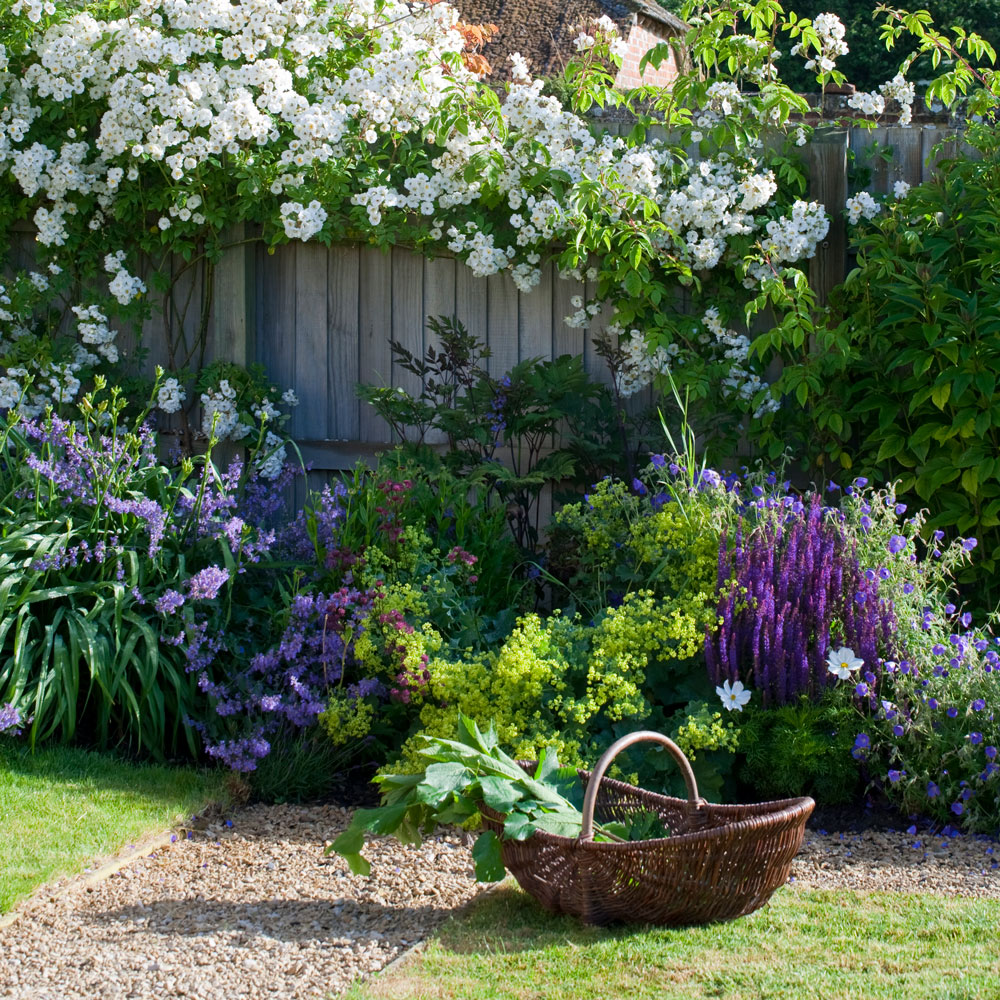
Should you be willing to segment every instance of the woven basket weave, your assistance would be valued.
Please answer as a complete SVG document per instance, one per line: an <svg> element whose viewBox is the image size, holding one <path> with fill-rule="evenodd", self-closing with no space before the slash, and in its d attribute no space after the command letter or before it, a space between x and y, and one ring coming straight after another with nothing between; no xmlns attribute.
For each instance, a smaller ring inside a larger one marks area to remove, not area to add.
<svg viewBox="0 0 1000 1000"><path fill-rule="evenodd" d="M787 879L791 862L801 845L805 824L816 803L809 797L745 805L713 805L699 797L693 772L683 752L666 736L645 730L624 737L611 746L591 772L579 771L586 788L581 835L577 839L537 832L524 841L502 841L503 863L524 889L550 911L575 915L590 924L606 924L620 921L664 925L693 924L732 919L758 909ZM687 784L688 800L659 795L603 776L614 757L626 746L645 740L661 743L677 761ZM593 842L593 822L624 820L641 811L656 811L671 833L669 838L631 842ZM485 826L502 836L504 817L482 806ZM521 761L521 766L532 774L535 764Z"/></svg>

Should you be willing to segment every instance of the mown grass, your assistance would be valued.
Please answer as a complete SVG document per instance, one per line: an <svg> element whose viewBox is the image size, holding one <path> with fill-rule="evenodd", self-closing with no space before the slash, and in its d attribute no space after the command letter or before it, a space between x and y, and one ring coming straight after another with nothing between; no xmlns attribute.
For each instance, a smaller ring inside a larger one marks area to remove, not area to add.
<svg viewBox="0 0 1000 1000"><path fill-rule="evenodd" d="M466 916L449 921L421 952L368 983L354 986L347 1000L663 1000L703 998L734 1000L897 1000L998 1000L1000 996L1000 950L996 945L1000 902L913 895L780 889L763 910L729 923L680 929L583 927L573 919L550 916L511 882L477 902Z"/></svg>
<svg viewBox="0 0 1000 1000"><path fill-rule="evenodd" d="M219 775L192 769L135 764L104 754L63 747L40 748L33 754L24 746L0 738L0 914L9 910L17 901L48 880L82 870L92 860L113 853L224 798L223 779Z"/></svg>

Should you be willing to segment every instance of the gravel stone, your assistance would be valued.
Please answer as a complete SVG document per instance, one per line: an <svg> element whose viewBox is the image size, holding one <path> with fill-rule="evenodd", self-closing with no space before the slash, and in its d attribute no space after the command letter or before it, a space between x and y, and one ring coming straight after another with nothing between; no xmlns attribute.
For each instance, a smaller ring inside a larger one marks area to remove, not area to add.
<svg viewBox="0 0 1000 1000"><path fill-rule="evenodd" d="M353 980L370 976L430 932L457 907L477 894L469 849L458 835L432 838L415 850L385 838L371 841L365 853L372 863L371 878L354 877L342 857L323 855L323 848L349 823L350 811L332 806L283 806L254 806L235 815L230 829L220 821L201 830L179 830L176 842L140 858L102 881L68 880L47 887L20 906L18 920L0 930L0 997L16 1000L137 1000L181 997L202 1000L295 1000L341 993Z"/></svg>
<svg viewBox="0 0 1000 1000"><path fill-rule="evenodd" d="M357 978L367 978L426 937L453 911L477 894L467 835L446 835L428 840L417 850L388 839L373 840L365 852L372 862L372 878L354 877L340 856L323 857L323 848L349 823L350 811L334 806L253 806L234 815L231 826L217 818L176 833L176 841L153 851L141 851L129 864L96 881L85 876L51 884L20 905L16 921L0 929L0 997L21 1000L133 1000L172 998L199 1000L307 1000L341 993ZM789 887L939 893L944 895L1000 898L1000 844L986 837L953 837L877 829L842 833L810 828L790 873Z"/></svg>
<svg viewBox="0 0 1000 1000"><path fill-rule="evenodd" d="M961 897L1000 898L1000 844L990 837L967 835L947 837L924 830L912 834L904 831L871 829L854 832L831 832L807 828L802 848L791 866L789 885L802 888L928 893Z"/></svg>

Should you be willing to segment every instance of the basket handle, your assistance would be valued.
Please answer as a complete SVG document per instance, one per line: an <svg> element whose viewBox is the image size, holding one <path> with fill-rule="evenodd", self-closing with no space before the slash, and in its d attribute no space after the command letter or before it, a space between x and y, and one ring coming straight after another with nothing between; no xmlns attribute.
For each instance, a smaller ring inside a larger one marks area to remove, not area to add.
<svg viewBox="0 0 1000 1000"><path fill-rule="evenodd" d="M690 818L696 824L705 818L705 814L698 815L706 801L698 795L697 784L691 765L681 749L669 738L655 731L637 731L621 738L611 745L598 761L591 774L584 797L582 825L579 840L584 843L593 840L594 826L594 814L600 783L607 769L618 754L627 747L638 742L649 741L659 743L669 751L679 766L688 791L688 809Z"/></svg>

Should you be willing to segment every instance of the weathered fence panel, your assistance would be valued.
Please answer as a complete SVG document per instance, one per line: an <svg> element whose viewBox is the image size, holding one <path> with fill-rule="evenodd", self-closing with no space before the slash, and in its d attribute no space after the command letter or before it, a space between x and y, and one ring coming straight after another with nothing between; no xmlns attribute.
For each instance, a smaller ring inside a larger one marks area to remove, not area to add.
<svg viewBox="0 0 1000 1000"><path fill-rule="evenodd" d="M207 340L200 358L262 363L275 385L294 388L300 401L290 427L304 457L320 473L370 458L391 439L388 427L353 391L359 380L419 391L419 378L391 364L390 337L418 356L436 341L427 317L453 314L490 348L489 371L497 377L525 358L578 354L595 378L609 379L603 361L595 354L592 339L608 320L601 314L585 329L567 327L563 319L577 310L570 300L594 293L587 284L561 278L552 263L545 266L539 286L527 294L519 292L507 274L475 279L465 265L448 256L430 260L401 247L385 253L369 246L349 245L328 249L317 244L291 243L272 252L240 230L233 234L233 246L214 269ZM846 233L842 218L850 164L870 170L870 191L890 195L897 180L915 184L931 176L933 146L953 133L930 125L916 127L821 129L802 151L811 173L810 197L821 201L836 219L810 267L810 278L822 297L843 278L847 262ZM141 335L149 366L167 364L165 328L183 329L189 345L200 323L206 270L177 264L180 281L175 310L145 322ZM8 264L16 267L31 264L32 236L27 231L17 233ZM894 147L891 163L870 154L876 144ZM954 140L942 155L954 155ZM121 344L127 351L130 338L126 333Z"/></svg>

